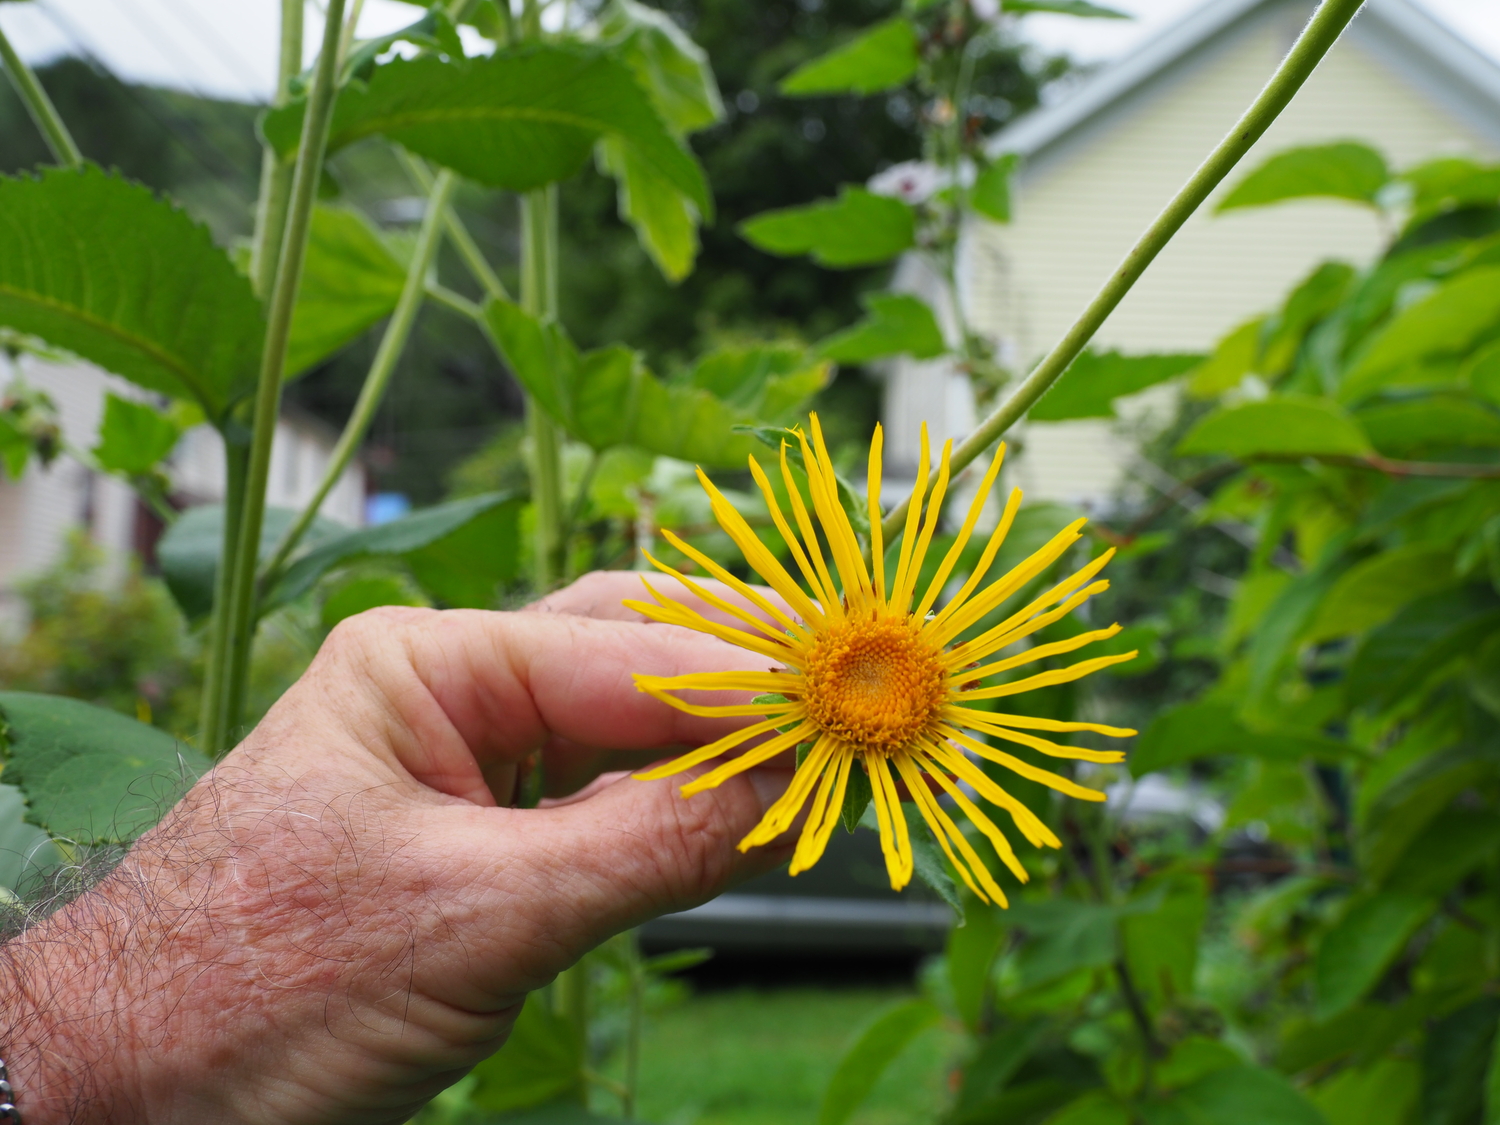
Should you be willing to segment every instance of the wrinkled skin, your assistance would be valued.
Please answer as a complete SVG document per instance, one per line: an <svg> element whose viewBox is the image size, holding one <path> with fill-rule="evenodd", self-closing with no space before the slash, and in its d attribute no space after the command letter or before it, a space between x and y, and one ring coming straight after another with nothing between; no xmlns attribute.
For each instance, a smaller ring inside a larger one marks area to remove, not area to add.
<svg viewBox="0 0 1500 1125"><path fill-rule="evenodd" d="M739 853L735 846L787 785L789 768L760 768L687 802L676 794L682 778L649 783L605 773L573 795L532 810L500 807L514 791L517 763L541 749L551 781L574 789L628 752L642 763L725 734L738 721L691 718L635 691L629 675L761 667L756 656L675 627L645 624L618 603L641 590L636 575L593 575L521 614L383 608L337 627L305 675L246 738L95 888L0 950L0 1045L28 1125L74 1122L294 1125L400 1122L505 1040L523 999L604 939L661 913L688 908L785 859L790 845Z"/></svg>

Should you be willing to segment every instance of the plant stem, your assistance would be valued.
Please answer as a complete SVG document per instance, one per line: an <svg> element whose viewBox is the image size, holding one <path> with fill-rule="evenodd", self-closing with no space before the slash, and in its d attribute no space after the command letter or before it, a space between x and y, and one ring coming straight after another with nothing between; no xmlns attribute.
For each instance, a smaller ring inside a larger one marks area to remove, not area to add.
<svg viewBox="0 0 1500 1125"><path fill-rule="evenodd" d="M440 284L430 283L426 288L427 296L437 303L462 316L482 323L483 313L482 307L462 295Z"/></svg>
<svg viewBox="0 0 1500 1125"><path fill-rule="evenodd" d="M534 400L527 396L527 421L531 442L532 500L536 517L536 581L538 593L546 593L564 577L562 440L557 425ZM557 194L555 184L525 194L522 199L522 307L527 313L546 323L557 319Z"/></svg>
<svg viewBox="0 0 1500 1125"><path fill-rule="evenodd" d="M295 167L285 230L268 308L267 326L254 408L246 489L229 595L229 666L224 686L226 700L220 722L224 738L239 726L248 676L250 652L255 629L257 557L265 511L273 440L279 416L283 376L291 323L307 245L313 206L321 173L336 90L337 52L346 0L329 0L321 50L310 95Z"/></svg>
<svg viewBox="0 0 1500 1125"><path fill-rule="evenodd" d="M263 147L261 178L251 254L250 276L255 293L264 301L268 296L275 279L292 187L294 163L281 157L270 144ZM304 34L304 0L281 0L281 20L278 62L278 84L273 100L275 106L286 105L292 98L292 84L301 71Z"/></svg>
<svg viewBox="0 0 1500 1125"><path fill-rule="evenodd" d="M326 497L336 485L365 437L383 399L426 294L427 280L441 243L443 220L457 178L445 169L434 180L402 291L380 343L350 417L334 449L317 490L282 539L261 573L263 586L274 581L312 523Z"/></svg>
<svg viewBox="0 0 1500 1125"><path fill-rule="evenodd" d="M510 300L508 292L450 203L445 216L448 238L474 279L481 287L487 296ZM431 191L433 176L425 162L399 147L397 153L408 173L424 191Z"/></svg>
<svg viewBox="0 0 1500 1125"><path fill-rule="evenodd" d="M249 445L229 439L238 428L226 427L224 445L225 469L225 492L221 548L216 576L213 609L208 632L209 643L200 713L199 738L202 750L212 755L228 748L228 726L225 721L225 707L228 695L226 677L231 663L229 657L230 626L228 620L232 574L232 561L236 556L249 456Z"/></svg>
<svg viewBox="0 0 1500 1125"><path fill-rule="evenodd" d="M20 57L4 32L0 28L0 57L13 86L58 163L75 170L81 168L84 162L82 155L48 95L32 70Z"/></svg>
<svg viewBox="0 0 1500 1125"><path fill-rule="evenodd" d="M1058 380L1168 242L1281 113L1360 8L1364 0L1323 0L1287 55L1256 100L1132 248L1125 259L1066 334L1016 390L950 456L951 471L956 474L998 440ZM901 532L911 498L906 499L887 516L882 526L889 541Z"/></svg>
<svg viewBox="0 0 1500 1125"><path fill-rule="evenodd" d="M644 995L646 975L637 934L632 930L625 936L628 941L629 991L629 1022L627 1026L624 1089L625 1093L621 1100L621 1115L627 1120L634 1120L639 1086L641 1043L643 1036Z"/></svg>

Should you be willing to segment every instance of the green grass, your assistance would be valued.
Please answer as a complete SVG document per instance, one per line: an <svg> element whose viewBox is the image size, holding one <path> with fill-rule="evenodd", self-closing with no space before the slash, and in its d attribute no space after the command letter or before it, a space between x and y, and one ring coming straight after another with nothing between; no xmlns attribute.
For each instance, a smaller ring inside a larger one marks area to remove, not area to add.
<svg viewBox="0 0 1500 1125"><path fill-rule="evenodd" d="M642 1050L639 1119L657 1125L815 1125L823 1089L855 1034L881 1009L914 993L899 989L820 990L816 989L745 990L705 993L649 1018ZM851 1125L925 1125L936 1120L948 1099L947 1075L958 1039L944 1028L926 1031L898 1058L851 1121Z"/></svg>

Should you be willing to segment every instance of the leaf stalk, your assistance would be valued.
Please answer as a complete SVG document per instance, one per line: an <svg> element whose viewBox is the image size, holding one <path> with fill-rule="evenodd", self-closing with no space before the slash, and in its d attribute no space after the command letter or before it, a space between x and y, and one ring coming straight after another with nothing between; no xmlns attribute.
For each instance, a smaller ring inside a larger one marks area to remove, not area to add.
<svg viewBox="0 0 1500 1125"><path fill-rule="evenodd" d="M23 61L4 32L0 28L0 58L15 89L58 163L75 170L82 168L84 161L82 154L34 71Z"/></svg>

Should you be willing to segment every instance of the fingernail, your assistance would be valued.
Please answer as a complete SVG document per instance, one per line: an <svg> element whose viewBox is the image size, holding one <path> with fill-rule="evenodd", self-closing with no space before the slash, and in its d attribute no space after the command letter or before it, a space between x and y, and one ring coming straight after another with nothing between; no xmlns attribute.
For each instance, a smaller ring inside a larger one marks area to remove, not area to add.
<svg viewBox="0 0 1500 1125"><path fill-rule="evenodd" d="M784 794L793 775L790 771L766 768L756 768L748 771L748 777L756 793L763 813L769 809L771 805Z"/></svg>

